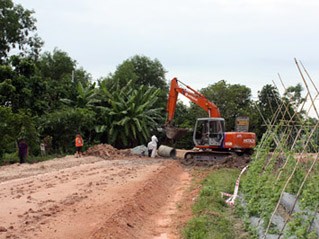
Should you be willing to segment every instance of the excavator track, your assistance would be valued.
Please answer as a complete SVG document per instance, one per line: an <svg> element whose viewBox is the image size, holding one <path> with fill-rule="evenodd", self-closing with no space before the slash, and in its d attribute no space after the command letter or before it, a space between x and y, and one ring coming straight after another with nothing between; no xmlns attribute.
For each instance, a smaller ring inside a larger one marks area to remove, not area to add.
<svg viewBox="0 0 319 239"><path fill-rule="evenodd" d="M196 151L192 152L187 152L184 157L184 158L180 160L181 163L187 166L202 166L206 167L217 166L222 165L220 166L241 167L247 164L250 160L250 155L247 154L239 155L233 152L213 151Z"/></svg>

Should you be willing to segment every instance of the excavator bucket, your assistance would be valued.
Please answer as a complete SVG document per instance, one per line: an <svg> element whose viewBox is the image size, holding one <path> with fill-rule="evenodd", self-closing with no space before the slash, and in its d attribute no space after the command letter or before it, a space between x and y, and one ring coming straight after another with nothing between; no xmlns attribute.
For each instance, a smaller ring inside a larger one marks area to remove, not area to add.
<svg viewBox="0 0 319 239"><path fill-rule="evenodd" d="M167 138L171 139L175 139L175 140L183 137L188 131L188 129L182 128L178 128L171 126L168 126L164 127L164 128Z"/></svg>

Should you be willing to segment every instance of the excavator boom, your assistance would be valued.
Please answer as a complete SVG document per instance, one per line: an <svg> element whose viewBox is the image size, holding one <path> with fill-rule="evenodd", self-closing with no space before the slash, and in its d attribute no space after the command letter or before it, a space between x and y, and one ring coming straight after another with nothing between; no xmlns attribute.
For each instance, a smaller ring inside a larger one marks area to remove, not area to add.
<svg viewBox="0 0 319 239"><path fill-rule="evenodd" d="M166 124L171 124L172 120L173 120L175 111L176 109L176 105L179 93L183 95L191 101L199 106L203 109L208 113L208 117L216 117L216 118L220 117L220 113L218 108L215 104L211 102L203 95L199 92L181 82L176 79L178 78L173 78L171 81L170 88L167 105L167 111L168 115ZM180 87L179 83L183 85L185 87Z"/></svg>

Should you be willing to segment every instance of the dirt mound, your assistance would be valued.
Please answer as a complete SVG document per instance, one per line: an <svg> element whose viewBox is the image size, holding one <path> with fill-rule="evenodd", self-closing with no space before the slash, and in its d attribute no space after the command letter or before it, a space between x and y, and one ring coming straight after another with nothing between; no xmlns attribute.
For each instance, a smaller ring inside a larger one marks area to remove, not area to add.
<svg viewBox="0 0 319 239"><path fill-rule="evenodd" d="M115 238L113 239L128 238L152 238L158 235L158 231L154 230L154 217L152 221L152 216L159 213L159 211L163 211L162 207L164 203L162 202L167 202L172 196L172 192L176 193L177 189L174 187L180 179L183 170L181 166L175 162L167 162L164 167L154 172L154 175L148 180L145 183L135 194L131 199L114 213L107 218L91 236L90 238L98 239Z"/></svg>
<svg viewBox="0 0 319 239"><path fill-rule="evenodd" d="M129 150L119 150L108 144L99 144L89 148L85 153L84 151L84 155L90 156L94 156L99 157L105 159L116 159L131 155Z"/></svg>

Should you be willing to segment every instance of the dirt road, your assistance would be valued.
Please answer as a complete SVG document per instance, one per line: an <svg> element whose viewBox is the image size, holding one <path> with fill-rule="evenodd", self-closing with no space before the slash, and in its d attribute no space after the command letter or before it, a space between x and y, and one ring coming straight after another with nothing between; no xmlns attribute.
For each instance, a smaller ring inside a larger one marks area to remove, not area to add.
<svg viewBox="0 0 319 239"><path fill-rule="evenodd" d="M183 194L190 185L191 177L188 171L183 169L177 161L164 159L152 159L145 157L135 157L131 156L116 160L106 160L98 157L90 156L79 158L67 157L29 165L22 165L18 164L0 167L0 238L98 238L149 238L153 239L166 238L174 239L179 237L179 206L184 198Z"/></svg>

